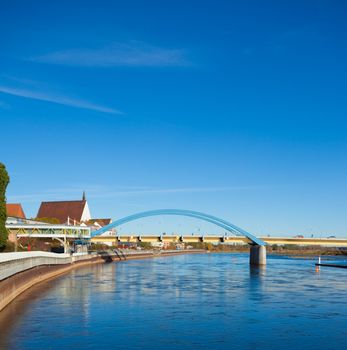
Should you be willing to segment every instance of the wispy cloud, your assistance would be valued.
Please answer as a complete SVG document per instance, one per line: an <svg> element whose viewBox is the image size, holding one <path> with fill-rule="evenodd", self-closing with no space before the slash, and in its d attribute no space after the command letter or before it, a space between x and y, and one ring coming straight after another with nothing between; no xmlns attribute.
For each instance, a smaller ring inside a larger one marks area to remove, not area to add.
<svg viewBox="0 0 347 350"><path fill-rule="evenodd" d="M91 196L93 198L109 198L125 196L134 196L155 195L168 194L191 193L218 192L232 191L237 190L248 190L252 189L259 188L259 186L231 186L227 187L216 187L184 188L149 189L131 190L110 191L102 193L96 193Z"/></svg>
<svg viewBox="0 0 347 350"><path fill-rule="evenodd" d="M108 107L95 104L85 100L71 98L63 95L51 93L44 92L36 90L19 88L0 85L0 92L6 94L11 95L37 100L68 106L85 109L97 111L105 113L116 114L124 114L116 109Z"/></svg>
<svg viewBox="0 0 347 350"><path fill-rule="evenodd" d="M133 42L129 44L116 43L106 47L94 49L87 48L73 49L48 53L43 55L29 58L30 61L45 63L65 65L75 66L98 67L108 67L125 66L142 67L188 66L192 65L186 57L185 50L181 49L170 49L153 46L139 42Z"/></svg>
<svg viewBox="0 0 347 350"><path fill-rule="evenodd" d="M264 189L272 186L262 185L246 185L242 186L211 187L176 188L162 188L160 189L140 187L128 188L115 190L98 187L85 188L87 193L87 198L94 199L109 199L121 197L131 197L155 195L176 194L180 194L216 192L238 191L247 190L245 191ZM70 188L66 189L53 189L49 191L44 191L40 193L19 195L13 195L8 197L9 202L10 201L32 202L50 200L75 199L81 197L82 189L80 188Z"/></svg>

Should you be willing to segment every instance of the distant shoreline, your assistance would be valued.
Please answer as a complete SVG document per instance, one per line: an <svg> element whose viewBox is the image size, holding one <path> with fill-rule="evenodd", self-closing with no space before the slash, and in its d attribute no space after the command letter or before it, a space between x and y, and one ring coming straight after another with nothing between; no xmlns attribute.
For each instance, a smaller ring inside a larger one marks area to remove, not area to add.
<svg viewBox="0 0 347 350"><path fill-rule="evenodd" d="M270 255L284 256L303 257L308 256L306 257L323 256L342 256L340 257L346 256L347 260L347 253L342 252L338 250L329 248L316 249L289 249L275 250L271 250L271 247L267 250L267 254ZM247 253L250 251L247 249L232 249L228 250L210 250L211 253Z"/></svg>

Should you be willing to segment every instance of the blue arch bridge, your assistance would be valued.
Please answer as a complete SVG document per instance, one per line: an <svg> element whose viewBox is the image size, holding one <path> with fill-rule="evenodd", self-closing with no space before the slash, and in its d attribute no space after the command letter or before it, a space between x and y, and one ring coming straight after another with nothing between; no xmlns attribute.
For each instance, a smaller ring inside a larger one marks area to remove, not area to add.
<svg viewBox="0 0 347 350"><path fill-rule="evenodd" d="M91 238L96 237L101 235L106 232L123 224L142 218L161 215L171 215L191 217L193 218L200 219L220 227L227 231L232 235L245 237L250 245L250 265L266 265L266 242L259 238L227 221L217 217L207 214L195 211L178 209L160 209L158 210L154 210L137 213L117 220L108 225L105 226L98 230L91 232ZM219 241L227 241L227 236L222 236ZM158 240L164 240L161 235ZM141 242L141 235L139 239Z"/></svg>

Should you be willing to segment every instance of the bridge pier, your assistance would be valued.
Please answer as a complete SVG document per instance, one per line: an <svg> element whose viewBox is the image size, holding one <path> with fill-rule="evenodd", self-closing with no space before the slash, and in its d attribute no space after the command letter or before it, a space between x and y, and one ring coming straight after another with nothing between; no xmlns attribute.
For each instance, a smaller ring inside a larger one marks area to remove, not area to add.
<svg viewBox="0 0 347 350"><path fill-rule="evenodd" d="M257 266L267 265L266 264L266 248L267 247L255 244L250 246L250 265Z"/></svg>

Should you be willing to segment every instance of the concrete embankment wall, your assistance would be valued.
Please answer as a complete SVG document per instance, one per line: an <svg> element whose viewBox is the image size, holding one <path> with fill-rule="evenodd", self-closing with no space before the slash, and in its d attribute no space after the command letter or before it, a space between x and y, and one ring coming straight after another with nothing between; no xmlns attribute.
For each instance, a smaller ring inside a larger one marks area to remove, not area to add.
<svg viewBox="0 0 347 350"><path fill-rule="evenodd" d="M23 252L21 253L4 253L0 254L0 281L1 281L8 277L20 272L33 268L37 266L48 265L59 265L70 264L72 261L70 255L66 254L59 254L44 252Z"/></svg>
<svg viewBox="0 0 347 350"><path fill-rule="evenodd" d="M74 255L39 252L7 253L0 254L0 311L20 294L34 285L48 279L67 272L77 267L88 265L96 263L100 263L123 260L139 259L175 255L187 253L201 253L204 251L198 250L192 250L188 251L163 251L162 253L129 251L121 254L102 254Z"/></svg>

